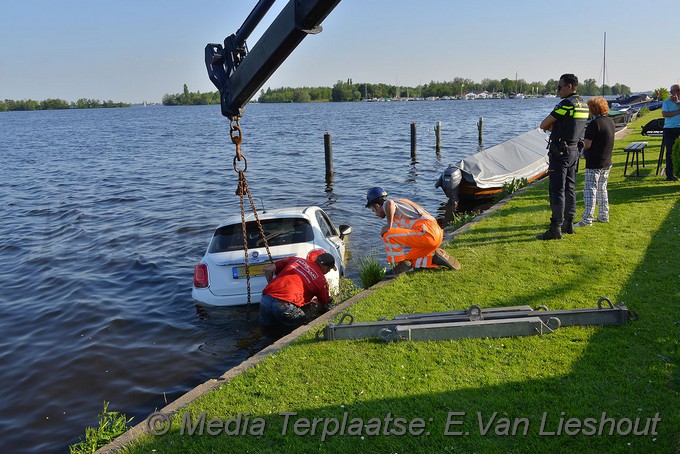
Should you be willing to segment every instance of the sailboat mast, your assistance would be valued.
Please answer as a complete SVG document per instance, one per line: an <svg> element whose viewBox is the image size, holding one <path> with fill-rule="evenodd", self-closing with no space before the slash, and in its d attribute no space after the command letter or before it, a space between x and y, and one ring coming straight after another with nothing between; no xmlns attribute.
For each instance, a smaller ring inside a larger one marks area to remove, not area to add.
<svg viewBox="0 0 680 454"><path fill-rule="evenodd" d="M604 95L604 88L606 77L606 32L604 32L604 38L603 59L603 75L601 93L603 97Z"/></svg>

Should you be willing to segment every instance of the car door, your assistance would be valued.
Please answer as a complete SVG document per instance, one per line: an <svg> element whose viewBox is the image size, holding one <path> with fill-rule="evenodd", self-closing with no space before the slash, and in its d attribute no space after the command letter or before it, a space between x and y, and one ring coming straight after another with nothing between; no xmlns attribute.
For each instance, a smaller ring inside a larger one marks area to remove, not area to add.
<svg viewBox="0 0 680 454"><path fill-rule="evenodd" d="M339 231L324 211L319 209L315 214L318 224L325 239L334 250L328 250L335 256L337 264L339 264L338 269L342 277L344 273L345 241L340 236Z"/></svg>

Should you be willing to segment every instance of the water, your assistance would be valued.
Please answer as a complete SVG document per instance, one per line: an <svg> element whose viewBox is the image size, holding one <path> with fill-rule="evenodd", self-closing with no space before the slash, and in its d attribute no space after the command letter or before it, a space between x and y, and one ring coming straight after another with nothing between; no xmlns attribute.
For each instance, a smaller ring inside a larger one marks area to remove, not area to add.
<svg viewBox="0 0 680 454"><path fill-rule="evenodd" d="M262 332L257 322L257 313L244 307L197 310L191 299L192 271L204 252L213 229L225 216L239 211L233 162L234 148L227 137L228 124L216 106L194 106L0 113L0 321L0 415L0 446L3 452L66 452L68 445L78 440L87 425L95 425L104 401L112 402L109 409L124 412L136 422L203 381L218 376L269 344L276 335ZM348 247L350 256L357 257L376 251L383 257L379 235L380 221L364 208L366 189L380 184L393 195L414 198L432 213L442 217L446 198L433 184L447 164L477 151L477 120L484 117L485 144L492 145L536 127L556 101L548 99L325 104L249 105L242 123L249 184L258 206L273 207L316 204L324 207L336 224L352 224L353 230ZM333 136L335 178L332 188L326 188L322 134L328 130ZM418 124L418 164L410 163L410 122ZM434 124L442 121L442 148L440 157L434 151ZM347 275L356 280L357 270L350 258Z"/></svg>

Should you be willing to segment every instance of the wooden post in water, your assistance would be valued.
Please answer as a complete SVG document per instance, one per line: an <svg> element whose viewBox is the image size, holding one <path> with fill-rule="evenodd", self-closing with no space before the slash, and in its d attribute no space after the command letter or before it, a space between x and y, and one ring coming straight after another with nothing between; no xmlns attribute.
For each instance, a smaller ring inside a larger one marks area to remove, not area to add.
<svg viewBox="0 0 680 454"><path fill-rule="evenodd" d="M417 159L416 146L416 123L412 121L411 126L411 160L414 161Z"/></svg>
<svg viewBox="0 0 680 454"><path fill-rule="evenodd" d="M435 126L436 146L436 153L440 155L441 149L441 121L437 121L436 125Z"/></svg>
<svg viewBox="0 0 680 454"><path fill-rule="evenodd" d="M478 140L480 145L482 144L483 140L483 117L480 117L477 125L478 127Z"/></svg>
<svg viewBox="0 0 680 454"><path fill-rule="evenodd" d="M333 168L332 145L332 136L330 132L325 132L324 137L325 161L325 176L327 184L332 184L333 180Z"/></svg>

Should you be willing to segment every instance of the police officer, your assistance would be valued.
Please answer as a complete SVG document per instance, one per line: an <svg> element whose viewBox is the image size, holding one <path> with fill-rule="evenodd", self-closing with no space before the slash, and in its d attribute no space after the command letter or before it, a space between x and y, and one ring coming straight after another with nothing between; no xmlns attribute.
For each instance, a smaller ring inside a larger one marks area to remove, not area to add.
<svg viewBox="0 0 680 454"><path fill-rule="evenodd" d="M550 114L541 122L540 128L551 132L549 146L549 193L551 212L551 223L549 229L544 233L537 235L537 239L543 240L562 239L562 233L573 233L573 220L576 208L575 185L575 171L579 153L579 142L581 141L589 113L587 105L577 93L578 79L574 74L565 74L560 77L558 84L558 93L561 99Z"/></svg>

